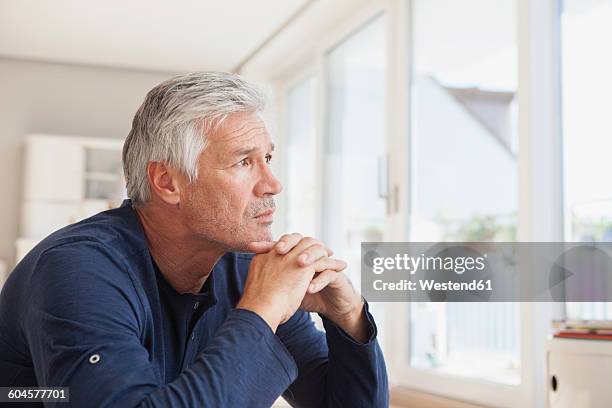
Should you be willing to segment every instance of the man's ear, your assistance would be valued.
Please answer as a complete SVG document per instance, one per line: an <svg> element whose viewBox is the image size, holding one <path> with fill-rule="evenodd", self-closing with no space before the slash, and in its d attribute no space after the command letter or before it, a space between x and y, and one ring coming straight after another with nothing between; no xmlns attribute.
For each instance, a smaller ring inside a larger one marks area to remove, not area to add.
<svg viewBox="0 0 612 408"><path fill-rule="evenodd" d="M180 172L163 162L149 162L147 166L147 174L151 192L158 197L164 202L171 205L175 205L180 203L182 180Z"/></svg>

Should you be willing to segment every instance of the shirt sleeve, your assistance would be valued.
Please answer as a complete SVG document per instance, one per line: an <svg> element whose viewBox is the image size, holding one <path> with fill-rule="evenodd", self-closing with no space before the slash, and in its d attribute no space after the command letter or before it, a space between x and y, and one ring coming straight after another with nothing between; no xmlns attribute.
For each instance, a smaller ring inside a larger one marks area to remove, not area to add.
<svg viewBox="0 0 612 408"><path fill-rule="evenodd" d="M283 395L290 404L297 407L389 407L388 382L383 355L376 339L377 328L365 302L365 317L369 323L370 337L366 343L359 343L342 329L321 315L326 333L316 329L308 313L299 310L287 323L279 326L277 333L295 360L300 374Z"/></svg>
<svg viewBox="0 0 612 408"><path fill-rule="evenodd" d="M23 324L23 330L31 351L35 372L39 386L69 386L70 405L80 407L140 406L149 407L249 407L269 406L297 378L297 368L291 355L265 322L254 313L244 310L232 310L211 342L198 356L192 365L171 383L163 384L148 351L141 342L145 321L144 307L129 277L117 257L110 255L102 244L93 242L81 242L50 249L41 256L31 283L31 306Z"/></svg>

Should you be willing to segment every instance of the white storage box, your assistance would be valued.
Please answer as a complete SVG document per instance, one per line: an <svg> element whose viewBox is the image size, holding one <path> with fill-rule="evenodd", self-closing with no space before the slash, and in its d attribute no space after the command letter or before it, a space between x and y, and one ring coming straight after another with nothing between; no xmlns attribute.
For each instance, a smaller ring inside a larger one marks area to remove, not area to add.
<svg viewBox="0 0 612 408"><path fill-rule="evenodd" d="M548 406L552 408L612 408L612 387L611 383L612 371L612 341L553 338L548 342L547 359L548 385Z"/></svg>

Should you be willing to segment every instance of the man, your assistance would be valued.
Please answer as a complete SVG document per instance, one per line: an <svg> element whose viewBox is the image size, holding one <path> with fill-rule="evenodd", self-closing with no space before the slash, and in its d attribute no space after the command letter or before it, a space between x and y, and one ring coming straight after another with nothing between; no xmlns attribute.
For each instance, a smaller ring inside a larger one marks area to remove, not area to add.
<svg viewBox="0 0 612 408"><path fill-rule="evenodd" d="M376 340L376 328L366 305L342 272L345 262L331 258L331 251L318 240L296 234L285 235L274 243L270 231L275 206L273 197L283 189L269 168L274 148L260 113L264 107L261 92L234 74L208 72L174 77L151 90L136 114L124 146L123 160L129 198L122 206L57 231L34 248L15 269L3 288L0 300L0 386L69 386L70 403L76 407L138 406L209 407L269 407L280 394L294 406L382 407L388 404L388 386L383 357ZM307 312L320 313L326 332L316 330Z"/></svg>

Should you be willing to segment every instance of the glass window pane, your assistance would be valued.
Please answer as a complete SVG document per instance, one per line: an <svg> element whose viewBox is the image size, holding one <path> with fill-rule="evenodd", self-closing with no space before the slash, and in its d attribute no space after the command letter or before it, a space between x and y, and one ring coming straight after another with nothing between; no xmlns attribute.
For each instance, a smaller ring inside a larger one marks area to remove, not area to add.
<svg viewBox="0 0 612 408"><path fill-rule="evenodd" d="M384 16L379 16L353 34L327 54L328 105L329 109L325 147L325 195L323 233L325 239L340 256L349 261L352 281L357 285L359 276L361 241L379 241L383 239L386 213L386 200L379 195L378 175L380 163L386 159L385 115L386 109L386 20Z"/></svg>
<svg viewBox="0 0 612 408"><path fill-rule="evenodd" d="M287 232L297 232L309 236L317 236L316 223L315 154L315 77L308 77L288 90L287 95L286 115L287 121L287 178L289 182L285 183L285 193L287 197Z"/></svg>
<svg viewBox="0 0 612 408"><path fill-rule="evenodd" d="M467 0L460 2L445 0L414 0L413 6L414 69L412 90L411 177L411 198L410 237L411 241L512 241L516 239L518 188L516 115L517 63L516 36L516 0ZM518 383L519 347L519 304L511 303L460 304L456 303L411 304L411 365L436 369L448 373L510 383Z"/></svg>
<svg viewBox="0 0 612 408"><path fill-rule="evenodd" d="M379 15L356 31L329 52L326 57L327 93L327 126L324 147L324 179L323 240L336 252L336 256L348 262L347 273L356 287L360 287L360 253L362 241L382 241L385 235L386 213L386 201L380 194L379 180L383 178L379 171L383 168L387 155L386 130L385 122L386 112L387 24L385 15ZM370 309L376 317L380 335L384 332L384 316L381 305L372 304Z"/></svg>
<svg viewBox="0 0 612 408"><path fill-rule="evenodd" d="M609 50L612 39L612 0L565 0L561 19L562 47L562 116L564 155L565 233L567 241L612 241L612 184L609 179L612 172L612 161L609 156L612 151L612 123L610 119L610 96L612 92L612 81L609 76L612 71L612 54ZM567 317L595 319L612 318L612 303L567 303Z"/></svg>

